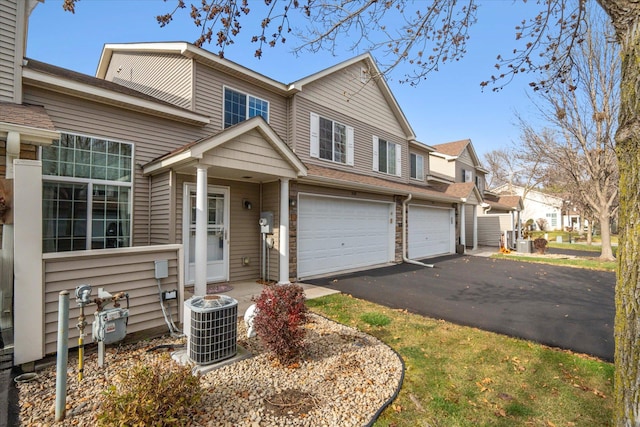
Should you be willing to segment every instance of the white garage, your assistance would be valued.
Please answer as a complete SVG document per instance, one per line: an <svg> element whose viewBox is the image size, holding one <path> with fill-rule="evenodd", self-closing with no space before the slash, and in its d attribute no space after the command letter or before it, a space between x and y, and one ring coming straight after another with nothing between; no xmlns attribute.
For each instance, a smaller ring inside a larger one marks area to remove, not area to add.
<svg viewBox="0 0 640 427"><path fill-rule="evenodd" d="M437 208L414 205L410 205L408 211L408 256L412 259L417 259L437 255L455 253L455 217L454 210L449 208Z"/></svg>
<svg viewBox="0 0 640 427"><path fill-rule="evenodd" d="M298 203L297 231L297 263L298 277L304 277L385 263L395 260L395 241L394 237L395 221L394 203L311 195L300 195Z"/></svg>

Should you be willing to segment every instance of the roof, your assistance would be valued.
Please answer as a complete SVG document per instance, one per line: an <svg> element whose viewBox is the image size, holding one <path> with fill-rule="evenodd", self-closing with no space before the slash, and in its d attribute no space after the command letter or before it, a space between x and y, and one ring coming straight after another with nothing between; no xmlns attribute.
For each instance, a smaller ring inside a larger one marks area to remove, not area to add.
<svg viewBox="0 0 640 427"><path fill-rule="evenodd" d="M456 157L460 156L466 147L471 143L471 139L462 140L445 143L433 145L437 152L450 156Z"/></svg>
<svg viewBox="0 0 640 427"><path fill-rule="evenodd" d="M485 195L484 202L488 204L493 209L509 211L515 210L519 211L523 210L523 206L522 197L515 195Z"/></svg>
<svg viewBox="0 0 640 427"><path fill-rule="evenodd" d="M151 114L159 115L203 125L209 123L209 118L203 116L192 111L158 99L122 85L32 59L27 59L23 68L23 79L31 85L42 87L100 102L127 108L136 111L141 111Z"/></svg>
<svg viewBox="0 0 640 427"><path fill-rule="evenodd" d="M59 134L45 108L41 106L26 104L0 103L0 136L5 136L10 132L15 132L20 134L23 141L38 144L51 144L52 141L59 138Z"/></svg>
<svg viewBox="0 0 640 427"><path fill-rule="evenodd" d="M55 131L55 127L44 107L36 105L4 103L0 102L0 123L8 123L16 125L35 128Z"/></svg>
<svg viewBox="0 0 640 427"><path fill-rule="evenodd" d="M419 187L415 185L405 184L385 179L316 165L312 164L307 164L308 173L306 177L298 179L303 183L330 184L336 187L341 187L351 189L361 189L365 191L375 191L379 193L383 193L395 195L413 195L414 199L421 199L456 203L460 202L460 198L455 195L446 193L430 187Z"/></svg>

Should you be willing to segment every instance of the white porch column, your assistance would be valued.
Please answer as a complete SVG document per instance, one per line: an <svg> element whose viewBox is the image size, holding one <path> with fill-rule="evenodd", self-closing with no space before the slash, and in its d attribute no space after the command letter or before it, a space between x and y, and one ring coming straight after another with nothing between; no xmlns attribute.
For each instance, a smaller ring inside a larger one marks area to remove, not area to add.
<svg viewBox="0 0 640 427"><path fill-rule="evenodd" d="M14 188L20 190L14 192L14 231L15 235L14 260L15 283L14 288L14 336L15 340L14 357L14 363L18 365L41 359L44 355L44 309L45 305L44 296L42 245L42 167L40 161L16 159L14 163Z"/></svg>
<svg viewBox="0 0 640 427"><path fill-rule="evenodd" d="M464 247L466 247L466 230L465 221L466 223L465 216L465 203L463 202L461 203L460 204L460 244Z"/></svg>
<svg viewBox="0 0 640 427"><path fill-rule="evenodd" d="M511 244L511 248L515 247L517 238L516 233L516 227L515 223L516 219L515 217L516 215L516 211L512 209L511 214L511 231L510 233L512 237Z"/></svg>
<svg viewBox="0 0 640 427"><path fill-rule="evenodd" d="M477 206L474 206L473 213L473 249L476 250L478 241L477 236L478 229L477 212Z"/></svg>
<svg viewBox="0 0 640 427"><path fill-rule="evenodd" d="M280 181L280 198L279 243L279 280L278 284L290 284L289 277L289 178L282 178Z"/></svg>
<svg viewBox="0 0 640 427"><path fill-rule="evenodd" d="M196 225L195 248L195 274L194 295L199 296L204 296L207 292L207 233L208 211L207 168L205 165L197 164L196 191Z"/></svg>

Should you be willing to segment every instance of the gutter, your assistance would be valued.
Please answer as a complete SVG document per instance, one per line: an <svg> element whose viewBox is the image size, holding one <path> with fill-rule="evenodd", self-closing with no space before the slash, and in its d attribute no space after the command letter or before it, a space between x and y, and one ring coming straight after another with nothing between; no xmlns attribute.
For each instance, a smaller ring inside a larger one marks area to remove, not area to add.
<svg viewBox="0 0 640 427"><path fill-rule="evenodd" d="M407 254L407 217L407 211L408 203L412 198L412 194L409 194L406 199L402 203L402 216L403 220L402 225L402 258L403 262L421 266L429 268L433 268L435 266L432 264L427 264L414 260L408 258L406 254Z"/></svg>
<svg viewBox="0 0 640 427"><path fill-rule="evenodd" d="M484 212L484 214L487 214L492 208L492 206L490 204L486 203L482 203L481 206Z"/></svg>

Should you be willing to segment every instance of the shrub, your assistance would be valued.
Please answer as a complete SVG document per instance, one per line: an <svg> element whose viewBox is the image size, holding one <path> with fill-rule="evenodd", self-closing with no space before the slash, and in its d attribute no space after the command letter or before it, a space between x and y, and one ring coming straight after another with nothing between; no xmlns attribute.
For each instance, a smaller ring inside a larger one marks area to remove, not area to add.
<svg viewBox="0 0 640 427"><path fill-rule="evenodd" d="M533 245L535 249L538 253L544 254L547 248L548 241L542 237L538 237L540 238L536 238L533 242Z"/></svg>
<svg viewBox="0 0 640 427"><path fill-rule="evenodd" d="M167 355L151 366L138 363L131 369L121 371L116 379L116 385L111 385L105 393L98 419L99 424L104 426L121 425L152 425L156 426L175 425L186 425L191 418L192 411L199 402L202 394L199 377L192 375L191 370L188 366L180 366L174 363Z"/></svg>
<svg viewBox="0 0 640 427"><path fill-rule="evenodd" d="M303 327L307 321L307 309L303 289L299 285L293 284L275 285L265 287L256 301L257 311L254 320L254 328L261 341L269 350L273 352L281 364L285 365L293 363L299 360L304 349L304 339L305 331Z"/></svg>

